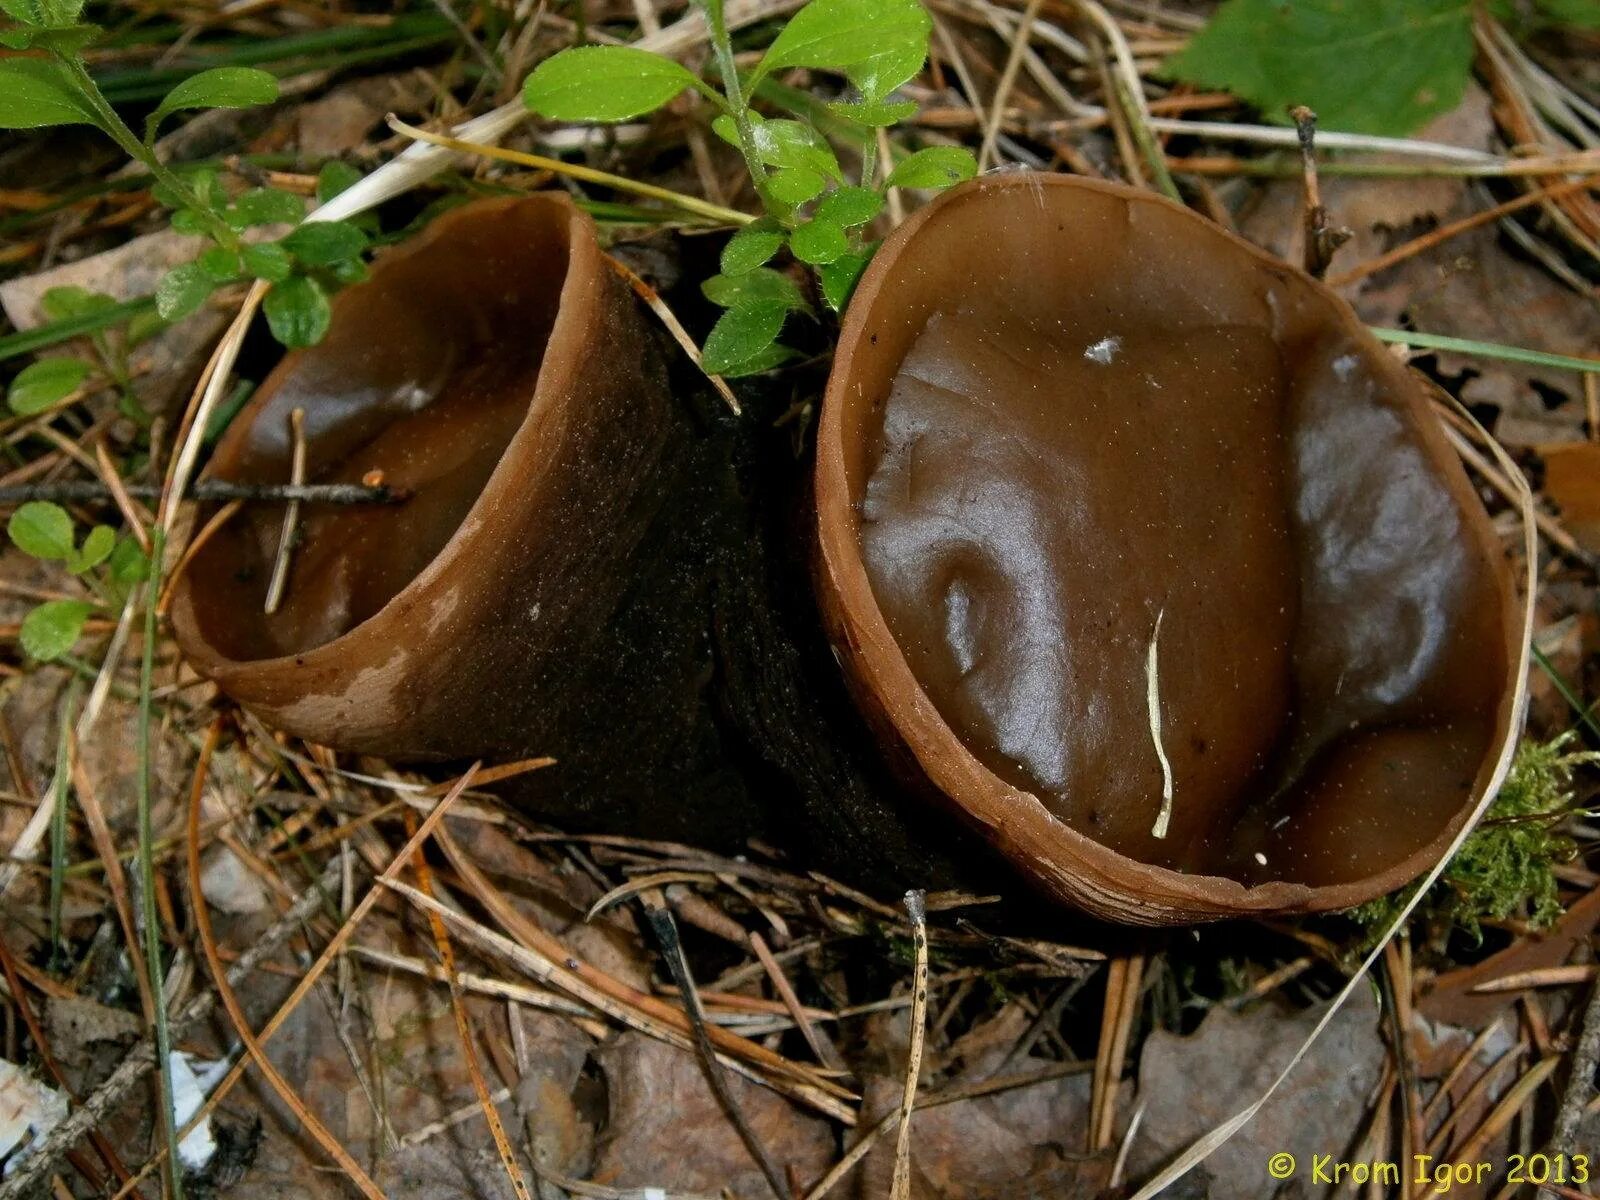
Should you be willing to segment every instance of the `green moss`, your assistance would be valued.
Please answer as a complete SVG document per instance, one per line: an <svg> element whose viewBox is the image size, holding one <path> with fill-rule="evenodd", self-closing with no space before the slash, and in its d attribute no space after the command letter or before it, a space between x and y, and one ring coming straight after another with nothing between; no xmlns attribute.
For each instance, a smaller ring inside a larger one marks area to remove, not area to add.
<svg viewBox="0 0 1600 1200"><path fill-rule="evenodd" d="M1600 754L1572 749L1574 736L1570 731L1544 743L1525 741L1519 748L1509 775L1478 828L1470 835L1418 911L1441 940L1457 929L1480 941L1483 920L1517 919L1536 929L1550 926L1562 913L1553 867L1574 857L1577 845L1558 828L1574 811L1573 772L1579 766L1600 761ZM1412 893L1410 887L1349 910L1349 915L1365 929L1368 947L1381 937Z"/></svg>

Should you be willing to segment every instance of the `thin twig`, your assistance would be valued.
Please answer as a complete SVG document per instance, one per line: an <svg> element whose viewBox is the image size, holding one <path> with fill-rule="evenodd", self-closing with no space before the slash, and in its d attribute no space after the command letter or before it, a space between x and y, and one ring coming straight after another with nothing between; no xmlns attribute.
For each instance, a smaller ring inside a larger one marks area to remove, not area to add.
<svg viewBox="0 0 1600 1200"><path fill-rule="evenodd" d="M891 1193L891 1200L909 1200L911 1183L911 1116L916 1100L924 1043L928 994L929 950L926 920L926 892L914 889L905 893L904 902L912 931L914 947L913 988L906 1076L901 1098Z"/></svg>
<svg viewBox="0 0 1600 1200"><path fill-rule="evenodd" d="M652 310L675 341L705 377L736 416L743 414L737 399L729 386L721 376L704 370L701 350L670 308L649 283L613 256L605 255L606 262L618 275L626 281L637 296Z"/></svg>
<svg viewBox="0 0 1600 1200"><path fill-rule="evenodd" d="M1005 113L1007 101L1014 86L1017 74L1027 47L1033 24L1044 0L1030 0L1014 33L1011 47L993 98L977 160L977 170L981 173L987 168L994 153L995 143Z"/></svg>
<svg viewBox="0 0 1600 1200"><path fill-rule="evenodd" d="M659 944L673 979L682 994L693 1037L693 1043L703 1073L717 1101L762 1172L774 1194L781 1200L789 1200L791 1195L787 1182L762 1141L751 1127L731 1092L711 1041L703 1007L686 960L673 916L664 899L657 895L640 897L649 924Z"/></svg>
<svg viewBox="0 0 1600 1200"><path fill-rule="evenodd" d="M286 587L299 515L299 502L291 499L284 509L279 540L263 608L264 614L271 615L278 610ZM307 451L305 432L305 409L296 406L290 413L288 419L291 443L290 486L304 486Z"/></svg>
<svg viewBox="0 0 1600 1200"><path fill-rule="evenodd" d="M217 479L204 479L192 484L184 499L211 502L296 502L314 504L346 505L398 503L408 498L407 493L381 485L372 487L361 484L306 484L302 485L236 482ZM0 506L40 500L65 504L113 500L113 493L104 483L93 481L65 481L61 482L0 487ZM159 498L162 489L152 485L123 484L127 496L140 499Z"/></svg>
<svg viewBox="0 0 1600 1200"><path fill-rule="evenodd" d="M390 114L386 121L394 131L417 140L455 151L518 164L666 202L686 211L721 224L744 225L756 220L753 216L677 192L557 159L510 150L482 143L474 143L433 133L408 124Z"/></svg>
<svg viewBox="0 0 1600 1200"><path fill-rule="evenodd" d="M1305 196L1303 261L1305 270L1315 278L1323 278L1337 250L1354 235L1349 229L1330 226L1328 212L1321 200L1315 146L1317 119L1315 112L1302 104L1291 109L1297 132L1302 163Z"/></svg>

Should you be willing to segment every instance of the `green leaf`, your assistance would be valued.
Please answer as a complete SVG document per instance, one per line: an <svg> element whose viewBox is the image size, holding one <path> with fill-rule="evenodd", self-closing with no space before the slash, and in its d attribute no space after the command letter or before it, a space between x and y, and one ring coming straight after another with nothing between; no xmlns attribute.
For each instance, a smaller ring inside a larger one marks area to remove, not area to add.
<svg viewBox="0 0 1600 1200"><path fill-rule="evenodd" d="M241 255L244 270L254 277L274 283L282 282L292 274L292 260L288 251L280 244L275 242L245 245L242 249Z"/></svg>
<svg viewBox="0 0 1600 1200"><path fill-rule="evenodd" d="M136 313L128 320L124 334L126 346L130 349L136 347L167 328L169 323L151 308Z"/></svg>
<svg viewBox="0 0 1600 1200"><path fill-rule="evenodd" d="M846 229L865 224L875 218L883 208L884 202L883 197L873 189L860 187L843 187L829 193L818 203L813 219L829 221Z"/></svg>
<svg viewBox="0 0 1600 1200"><path fill-rule="evenodd" d="M368 247L369 239L364 232L347 221L308 221L295 229L279 243L304 264L315 267L330 266L357 258Z"/></svg>
<svg viewBox="0 0 1600 1200"><path fill-rule="evenodd" d="M727 310L718 321L706 339L702 352L702 366L709 373L719 374L731 372L772 345L781 331L788 310L783 304L770 302L745 305Z"/></svg>
<svg viewBox="0 0 1600 1200"><path fill-rule="evenodd" d="M300 197L284 191L268 188L256 188L243 193L227 212L227 219L230 226L237 229L270 224L296 224L305 216L305 205Z"/></svg>
<svg viewBox="0 0 1600 1200"><path fill-rule="evenodd" d="M848 251L830 263L819 266L817 270L825 302L836 312L843 312L863 271L870 261L876 248L876 243L872 247L859 251Z"/></svg>
<svg viewBox="0 0 1600 1200"><path fill-rule="evenodd" d="M174 321L188 315L200 307L215 289L217 282L197 261L173 267L161 280L155 292L157 311L165 320Z"/></svg>
<svg viewBox="0 0 1600 1200"><path fill-rule="evenodd" d="M19 415L30 416L46 410L72 393L87 379L91 372L90 364L78 359L66 357L42 358L22 370L13 380L8 390L7 400L12 411Z"/></svg>
<svg viewBox="0 0 1600 1200"><path fill-rule="evenodd" d="M771 195L781 203L794 206L806 203L821 193L827 184L822 175L814 171L802 168L777 171L769 176L768 189Z"/></svg>
<svg viewBox="0 0 1600 1200"><path fill-rule="evenodd" d="M21 26L0 30L0 45L15 50L37 49L65 54L76 54L96 39L100 32L97 26L86 24L75 24L56 28L41 28Z"/></svg>
<svg viewBox="0 0 1600 1200"><path fill-rule="evenodd" d="M147 120L146 129L153 132L165 118L177 111L198 108L243 108L274 102L279 96L279 87L276 78L266 71L249 67L225 66L205 70L182 81L172 88Z"/></svg>
<svg viewBox="0 0 1600 1200"><path fill-rule="evenodd" d="M710 277L702 285L702 293L713 303L725 309L760 303L774 303L783 305L787 310L807 310L809 306L794 280L781 272L763 267L735 276L721 274Z"/></svg>
<svg viewBox="0 0 1600 1200"><path fill-rule="evenodd" d="M203 270L219 283L225 282L237 277L242 271L241 257L239 253L221 246L215 246L202 253L197 261Z"/></svg>
<svg viewBox="0 0 1600 1200"><path fill-rule="evenodd" d="M99 127L100 123L91 104L62 66L52 60L40 58L0 58L0 129L29 129L61 125L86 124Z"/></svg>
<svg viewBox="0 0 1600 1200"><path fill-rule="evenodd" d="M818 265L833 262L848 251L848 240L844 229L839 225L820 216L801 224L790 234L790 250L798 260L809 264Z"/></svg>
<svg viewBox="0 0 1600 1200"><path fill-rule="evenodd" d="M112 297L103 293L93 292L75 285L64 285L48 288L41 298L41 311L52 321L62 321L86 316L115 307L118 302Z"/></svg>
<svg viewBox="0 0 1600 1200"><path fill-rule="evenodd" d="M41 662L47 662L60 657L70 651L81 635L92 608L88 603L76 600L52 600L39 605L26 615L20 629L20 641L25 652L32 658Z"/></svg>
<svg viewBox="0 0 1600 1200"><path fill-rule="evenodd" d="M72 519L61 505L44 501L33 501L21 505L13 514L8 524L8 533L12 542L27 554L42 560L67 560L74 552L74 536Z"/></svg>
<svg viewBox="0 0 1600 1200"><path fill-rule="evenodd" d="M720 260L722 272L727 275L739 275L753 270L769 261L784 244L785 235L770 222L758 221L737 231L723 249Z"/></svg>
<svg viewBox="0 0 1600 1200"><path fill-rule="evenodd" d="M127 586L146 580L150 573L150 564L148 559L135 541L125 538L117 542L109 557L108 568L111 579L119 585Z"/></svg>
<svg viewBox="0 0 1600 1200"><path fill-rule="evenodd" d="M225 206L227 198L222 185L218 169L213 165L201 163L173 167L174 171L201 204L209 208L219 209ZM176 210L184 208L187 201L178 191L163 182L158 182L151 187L151 195L165 207Z"/></svg>
<svg viewBox="0 0 1600 1200"><path fill-rule="evenodd" d="M689 88L701 88L700 81L684 67L670 59L634 47L612 46L587 46L562 51L543 61L527 78L523 91L524 104L531 110L551 120L617 122L654 111Z"/></svg>
<svg viewBox="0 0 1600 1200"><path fill-rule="evenodd" d="M770 166L811 170L835 181L842 180L843 175L833 150L823 138L810 126L794 120L777 119L756 121L752 129L754 145L761 160Z"/></svg>
<svg viewBox="0 0 1600 1200"><path fill-rule="evenodd" d="M331 320L331 312L326 294L317 282L304 276L297 275L275 285L266 295L263 306L271 332L286 347L302 347L317 344L326 333Z"/></svg>
<svg viewBox="0 0 1600 1200"><path fill-rule="evenodd" d="M751 86L774 70L790 67L809 67L840 71L855 85L868 104L876 104L919 72L927 56L931 19L917 0L814 0L796 13L774 41L756 69Z"/></svg>
<svg viewBox="0 0 1600 1200"><path fill-rule="evenodd" d="M116 538L115 531L106 525L95 525L86 536L81 547L69 556L69 568L73 574L82 574L94 568L107 559L113 551Z"/></svg>
<svg viewBox="0 0 1600 1200"><path fill-rule="evenodd" d="M1224 88L1258 107L1268 118L1284 120L1289 106L1306 105L1315 110L1324 129L1402 136L1459 104L1473 58L1472 3L1464 0L1229 0L1166 68L1175 77L1211 88Z"/></svg>
<svg viewBox="0 0 1600 1200"><path fill-rule="evenodd" d="M54 29L73 25L77 20L84 6L84 0L0 0L0 10L24 25L45 29Z"/></svg>
<svg viewBox="0 0 1600 1200"><path fill-rule="evenodd" d="M913 153L896 165L888 178L886 186L919 189L939 189L972 178L976 173L976 163L969 151L959 147L931 147Z"/></svg>
<svg viewBox="0 0 1600 1200"><path fill-rule="evenodd" d="M316 184L316 198L319 204L327 202L361 180L363 176L359 170L348 164L338 160L329 160L319 171Z"/></svg>
<svg viewBox="0 0 1600 1200"><path fill-rule="evenodd" d="M918 105L913 101L861 103L837 102L828 104L827 108L836 115L846 120L870 127L890 127L913 116L917 111Z"/></svg>
<svg viewBox="0 0 1600 1200"><path fill-rule="evenodd" d="M769 371L798 356L794 350L779 343L774 342L752 356L721 373L728 378L738 378Z"/></svg>

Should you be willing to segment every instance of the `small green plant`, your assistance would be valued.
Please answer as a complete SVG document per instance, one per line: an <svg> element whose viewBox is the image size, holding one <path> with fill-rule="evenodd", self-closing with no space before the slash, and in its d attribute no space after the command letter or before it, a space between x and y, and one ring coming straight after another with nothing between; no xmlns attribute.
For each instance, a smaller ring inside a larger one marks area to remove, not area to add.
<svg viewBox="0 0 1600 1200"><path fill-rule="evenodd" d="M1442 939L1457 929L1479 941L1484 920L1517 919L1536 929L1547 927L1562 915L1554 866L1575 856L1576 845L1558 826L1575 811L1572 774L1579 766L1600 762L1600 753L1572 749L1575 735L1570 731L1544 743L1529 741L1519 747L1512 769L1477 830L1470 835L1418 911ZM1412 893L1409 888L1352 909L1349 914L1363 926L1372 942L1381 937Z"/></svg>
<svg viewBox="0 0 1600 1200"><path fill-rule="evenodd" d="M7 404L17 416L36 416L47 412L81 392L107 382L118 389L120 411L145 429L151 420L133 391L129 353L167 324L156 312L143 312L128 320L119 334L103 328L88 335L94 359L64 356L43 357L16 374L7 391ZM116 308L115 298L72 285L47 289L40 301L41 313L50 321L65 321Z"/></svg>
<svg viewBox="0 0 1600 1200"><path fill-rule="evenodd" d="M883 208L888 188L939 189L973 176L977 167L970 153L958 147L932 147L910 154L878 182L877 133L915 112L913 103L893 100L893 92L920 72L928 53L931 20L917 0L812 0L787 22L748 75L740 75L720 0L698 0L707 17L720 87L713 86L675 61L633 47L588 46L561 51L538 66L524 83L524 103L541 116L562 121L616 122L644 115L692 89L714 108L713 130L742 154L765 215L740 229L723 249L720 273L703 283L705 296L725 311L705 342L703 363L708 371L734 376L772 369L794 353L778 341L789 313L810 311L810 303L794 278L768 265L783 250L815 270L822 298L840 312L877 245L863 232ZM750 102L774 72L801 67L840 73L854 89L854 96L825 106L830 126L860 148L861 166L857 182L849 182L834 148L808 110L795 108L792 117L764 117Z"/></svg>
<svg viewBox="0 0 1600 1200"><path fill-rule="evenodd" d="M19 506L8 522L7 531L12 543L24 552L42 561L60 562L85 584L93 600L61 599L45 601L28 613L21 625L20 640L26 654L41 662L57 659L68 653L78 640L90 615L98 609L113 613L121 609L132 587L149 577L149 561L136 543L105 525L93 525L79 541L71 516L60 505L36 500Z"/></svg>
<svg viewBox="0 0 1600 1200"><path fill-rule="evenodd" d="M207 239L210 245L195 261L177 266L162 279L155 296L160 318L175 321L199 308L220 286L254 278L272 285L263 305L272 333L287 346L309 345L320 339L329 324L328 288L361 278L368 234L350 221L300 224L306 212L301 198L275 189L257 188L229 198L215 169L170 167L156 155L155 142L162 123L178 112L202 108L242 108L273 102L278 96L277 80L262 69L222 66L200 72L175 85L145 120L143 135L134 132L105 98L89 72L82 53L100 31L80 21L85 0L0 0L0 9L16 23L0 30L0 46L43 52L40 56L0 58L0 129L26 129L83 124L100 130L152 175L155 199L173 211L172 228ZM46 393L61 386L74 369L56 363L34 377ZM250 228L278 224L297 226L275 242L248 239ZM329 176L318 192L337 190L341 180Z"/></svg>

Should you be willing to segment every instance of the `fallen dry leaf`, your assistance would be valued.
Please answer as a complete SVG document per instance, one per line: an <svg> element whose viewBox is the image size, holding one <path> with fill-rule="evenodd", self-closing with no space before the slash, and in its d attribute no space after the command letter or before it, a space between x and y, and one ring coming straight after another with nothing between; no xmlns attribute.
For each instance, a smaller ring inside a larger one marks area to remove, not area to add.
<svg viewBox="0 0 1600 1200"><path fill-rule="evenodd" d="M1213 1007L1195 1033L1185 1037L1157 1030L1147 1038L1140 1057L1138 1095L1146 1110L1130 1154L1129 1176L1136 1180L1148 1176L1195 1140L1214 1129L1264 1092L1322 1015L1320 1008L1289 1014L1269 1003L1241 1012ZM1345 1149L1373 1099L1386 1051L1378 1028L1379 1014L1370 989L1361 988L1335 1017L1283 1087L1249 1123L1195 1170L1208 1175L1213 1196L1270 1196L1276 1188L1266 1171L1270 1156L1285 1151L1309 1167L1312 1154L1339 1154Z"/></svg>
<svg viewBox="0 0 1600 1200"><path fill-rule="evenodd" d="M637 1034L627 1032L601 1048L596 1055L606 1077L610 1113L597 1158L594 1181L616 1188L656 1188L714 1194L725 1188L744 1200L770 1197L770 1187L738 1134L717 1103L693 1055ZM830 1166L836 1154L836 1139L830 1123L809 1115L769 1089L730 1074L727 1086L745 1118L776 1164L803 1181L814 1181Z"/></svg>

